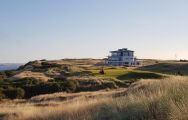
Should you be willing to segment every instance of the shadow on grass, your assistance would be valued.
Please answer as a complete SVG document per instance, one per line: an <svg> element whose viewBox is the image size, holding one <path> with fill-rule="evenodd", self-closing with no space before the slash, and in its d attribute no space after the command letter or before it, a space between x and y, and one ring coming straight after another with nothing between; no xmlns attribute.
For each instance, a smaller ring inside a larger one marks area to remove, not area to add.
<svg viewBox="0 0 188 120"><path fill-rule="evenodd" d="M159 79L164 78L164 76L156 73L148 72L141 72L135 71L131 71L123 75L118 76L117 79L124 80L135 80L133 81L140 79Z"/></svg>

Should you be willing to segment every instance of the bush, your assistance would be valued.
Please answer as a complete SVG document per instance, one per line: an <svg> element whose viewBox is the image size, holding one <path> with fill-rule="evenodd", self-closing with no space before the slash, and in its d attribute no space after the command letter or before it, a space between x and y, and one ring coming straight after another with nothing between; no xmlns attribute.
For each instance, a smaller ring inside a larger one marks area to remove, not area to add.
<svg viewBox="0 0 188 120"><path fill-rule="evenodd" d="M5 71L4 71L7 77L12 77L14 75L14 71L12 70L7 70Z"/></svg>
<svg viewBox="0 0 188 120"><path fill-rule="evenodd" d="M57 83L41 83L37 85L30 85L24 86L25 93L25 97L27 98L31 98L30 97L42 94L47 94L56 92L61 91L61 84Z"/></svg>
<svg viewBox="0 0 188 120"><path fill-rule="evenodd" d="M47 82L43 82L38 80L34 78L22 78L24 79L17 80L13 82L7 79L8 80L4 80L0 86L3 89L1 90L0 91L0 96L1 100L3 98L15 99L20 98L29 98L37 95L44 94L48 94L58 92L75 92L77 91L79 87L79 83L77 81L73 80L68 80L64 78L59 78L53 79Z"/></svg>
<svg viewBox="0 0 188 120"><path fill-rule="evenodd" d="M2 72L0 72L0 80L3 80L7 78L7 77L4 71Z"/></svg>
<svg viewBox="0 0 188 120"><path fill-rule="evenodd" d="M0 88L0 100L6 97L5 96L3 93L3 89L1 88Z"/></svg>
<svg viewBox="0 0 188 120"><path fill-rule="evenodd" d="M27 85L22 88L25 90L25 98L29 98L37 95L44 94L48 94L52 93L65 91L68 92L76 92L78 87L79 87L79 86L78 82L71 80L60 80L62 81L51 80L50 82L46 82L34 85Z"/></svg>
<svg viewBox="0 0 188 120"><path fill-rule="evenodd" d="M39 67L44 69L48 68L56 67L60 67L62 66L55 63L42 62L41 65L43 66Z"/></svg>
<svg viewBox="0 0 188 120"><path fill-rule="evenodd" d="M24 90L20 88L15 88L9 87L11 88L5 89L2 91L5 97L5 98L14 99L19 99L24 98L24 94L25 94Z"/></svg>
<svg viewBox="0 0 188 120"><path fill-rule="evenodd" d="M61 82L66 80L67 79L63 77L59 78L61 77L57 78L55 78L52 80L49 81L56 82Z"/></svg>
<svg viewBox="0 0 188 120"><path fill-rule="evenodd" d="M65 71L70 72L71 70L69 66L68 65L64 65L62 69Z"/></svg>
<svg viewBox="0 0 188 120"><path fill-rule="evenodd" d="M17 80L16 84L19 85L23 86L24 85L36 85L41 83L41 81L34 78L22 78L24 79Z"/></svg>
<svg viewBox="0 0 188 120"><path fill-rule="evenodd" d="M51 80L48 82L52 82L54 84L55 83L60 85L61 87L62 85L61 90L64 90L68 92L75 92L79 86L79 83L77 81L73 80L68 80L65 78L56 78ZM63 88L65 89L62 89Z"/></svg>
<svg viewBox="0 0 188 120"><path fill-rule="evenodd" d="M104 89L109 88L118 88L116 84L114 83L116 82L111 81L109 82L104 82L102 86Z"/></svg>
<svg viewBox="0 0 188 120"><path fill-rule="evenodd" d="M64 86L66 91L69 92L75 92L79 86L79 83L76 81L71 80L68 80L64 81Z"/></svg>

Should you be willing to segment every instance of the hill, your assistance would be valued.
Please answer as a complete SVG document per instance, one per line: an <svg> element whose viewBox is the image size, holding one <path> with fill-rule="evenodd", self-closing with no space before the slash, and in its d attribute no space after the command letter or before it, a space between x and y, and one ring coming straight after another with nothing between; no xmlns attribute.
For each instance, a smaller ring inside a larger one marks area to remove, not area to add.
<svg viewBox="0 0 188 120"><path fill-rule="evenodd" d="M62 60L55 60L51 61L43 60L32 61L18 68L17 70L0 72L0 108L0 119L7 120L15 119L16 120L22 119L27 120L44 120L48 119L83 120L83 119L90 120L123 120L121 119L131 120L144 119L149 120L153 119L160 120L166 120L179 119L184 120L188 119L187 114L187 100L188 102L187 93L187 63L183 62L171 61L144 60L142 66L133 67L117 66L104 66L104 60L86 59L64 59ZM177 67L182 69L180 70L185 74L173 74ZM99 73L102 68L104 70L104 74Z"/></svg>
<svg viewBox="0 0 188 120"><path fill-rule="evenodd" d="M165 61L163 62L150 65L143 66L138 68L138 70L147 71L162 73L166 74L175 75L177 74L188 75L188 62L167 62Z"/></svg>
<svg viewBox="0 0 188 120"><path fill-rule="evenodd" d="M65 59L61 60L55 60L51 61L43 60L32 61L24 65L19 67L16 71L9 71L8 75L6 71L1 73L1 79L1 83L0 85L3 91L1 96L4 98L29 98L38 95L43 94L47 94L57 92L71 92L90 91L94 91L108 89L126 88L135 81L142 79L149 79L153 78L160 79L167 76L166 75L157 73L137 70L131 68L123 67L116 67L104 66L104 60L94 59ZM14 91L16 95L13 96L9 95L9 91ZM102 75L99 72L103 68L106 74Z"/></svg>

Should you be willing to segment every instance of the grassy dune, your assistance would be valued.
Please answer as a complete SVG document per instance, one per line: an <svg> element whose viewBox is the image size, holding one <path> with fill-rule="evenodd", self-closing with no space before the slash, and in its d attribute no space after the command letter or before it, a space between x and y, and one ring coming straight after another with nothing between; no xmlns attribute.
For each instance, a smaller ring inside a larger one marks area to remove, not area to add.
<svg viewBox="0 0 188 120"><path fill-rule="evenodd" d="M175 75L173 74L178 74L179 71L182 75L188 75L188 62L162 62L164 63L159 63L145 66L138 68L138 70L147 71L155 72L159 73L168 74L173 75L171 74Z"/></svg>
<svg viewBox="0 0 188 120"><path fill-rule="evenodd" d="M156 79L152 79L142 80L136 82L130 86L126 93L121 93L123 94L118 96L90 97L79 97L70 101L57 101L57 98L50 101L43 101L35 103L27 101L17 102L14 103L0 104L1 110L0 108L1 117L8 120L61 120L187 120L188 118L188 77L171 77L169 78L165 78L160 80Z"/></svg>
<svg viewBox="0 0 188 120"><path fill-rule="evenodd" d="M28 99L12 100L0 99L0 120L76 120L188 120L188 77L186 77L187 73L187 63L180 63L172 62L165 63L162 61L153 61L139 68L113 67L103 66L105 72L104 76L98 73L101 68L101 64L105 61L97 60L79 60L75 60L42 61L36 61L30 62L20 68L16 71L1 76L4 80L0 81L0 95L10 95L6 93L18 92L17 88L13 91L11 87L21 87L25 92L25 96L31 95L29 97L21 97ZM185 77L171 75L181 70L181 71ZM4 79L4 76L9 79L11 80ZM34 93L38 93L30 95L29 93ZM11 81L14 77L15 81Z"/></svg>

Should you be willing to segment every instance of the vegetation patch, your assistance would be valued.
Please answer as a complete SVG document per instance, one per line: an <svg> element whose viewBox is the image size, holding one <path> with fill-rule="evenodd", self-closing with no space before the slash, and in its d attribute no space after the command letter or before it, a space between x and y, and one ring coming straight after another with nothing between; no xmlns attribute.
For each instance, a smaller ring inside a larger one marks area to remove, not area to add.
<svg viewBox="0 0 188 120"><path fill-rule="evenodd" d="M9 77L13 76L14 75L14 71L12 70L13 71L9 70L5 70L7 71L0 71L0 81L8 78Z"/></svg>
<svg viewBox="0 0 188 120"><path fill-rule="evenodd" d="M128 79L131 80L146 79L159 79L164 78L164 75L159 74L151 72L136 71L129 71L128 73L118 76L117 79L124 80Z"/></svg>
<svg viewBox="0 0 188 120"><path fill-rule="evenodd" d="M91 91L96 91L104 89L112 89L122 87L127 87L130 85L128 81L121 81L114 78L110 78L86 76L81 76L79 77L57 78L52 79L46 82L33 78L23 78L19 80L14 81L10 80L4 80L0 86L0 89L2 89L0 92L0 98L8 98L12 99L21 98L28 98L39 95L44 94L48 94L58 92L67 92L74 93L72 92Z"/></svg>
<svg viewBox="0 0 188 120"><path fill-rule="evenodd" d="M28 120L44 120L48 119L53 120L57 120L61 119L66 120L119 120L188 120L188 94L187 96L188 89L188 84L187 77L171 77L169 78L165 78L161 80L156 79L148 80L141 80L132 84L128 90L126 91L126 95L122 95L114 97L110 96L106 96L94 97L82 97L77 94L71 95L70 94L58 93L51 95L38 96L34 98L30 101L30 104L17 104L19 105L0 104L0 106L4 106L4 109L0 109L0 113L3 112L9 120L17 120L21 119ZM78 93L87 96L93 93ZM65 100L67 97L71 100L64 102L58 100ZM36 107L40 104L41 105L45 105L45 107ZM12 116L12 112L16 114L16 116ZM37 102L32 104L32 100ZM15 106L13 110L11 106ZM97 93L98 95L103 93L100 91L102 93ZM56 107L52 107L53 104Z"/></svg>
<svg viewBox="0 0 188 120"><path fill-rule="evenodd" d="M120 80L129 80L134 81L140 79L154 79L152 78L159 79L164 78L165 76L161 74L157 73L144 71L134 70L130 70L123 68L117 68L113 69L104 69L105 74L103 75L102 76L99 72L99 70L91 70L91 72L92 72L94 76L108 77L112 77Z"/></svg>
<svg viewBox="0 0 188 120"><path fill-rule="evenodd" d="M176 75L188 75L188 63L181 63L175 62L177 63L160 63L152 65L145 66L138 68L138 70L147 71L156 72L165 74Z"/></svg>
<svg viewBox="0 0 188 120"><path fill-rule="evenodd" d="M122 87L128 87L129 83L126 81L121 81L114 78L107 77L103 77L87 76L83 76L81 77L69 77L68 80L73 80L78 82L79 84L79 89L77 90L82 91L95 91L105 89L112 89Z"/></svg>
<svg viewBox="0 0 188 120"><path fill-rule="evenodd" d="M116 78L121 75L128 73L129 70L122 68L111 68L113 69L109 68L104 68L104 70L105 74L102 75L98 72L100 72L100 68L96 69L89 70L93 73L94 76L111 77Z"/></svg>

